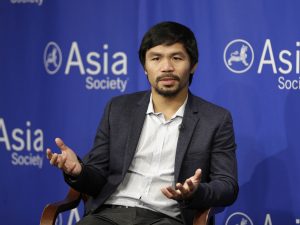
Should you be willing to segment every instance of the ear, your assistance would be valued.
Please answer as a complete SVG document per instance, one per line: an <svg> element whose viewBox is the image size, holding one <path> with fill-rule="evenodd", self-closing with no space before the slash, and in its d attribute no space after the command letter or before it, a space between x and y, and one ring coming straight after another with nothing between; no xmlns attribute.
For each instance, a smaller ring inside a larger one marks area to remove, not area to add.
<svg viewBox="0 0 300 225"><path fill-rule="evenodd" d="M189 73L194 74L195 70L197 69L198 63L197 63L191 68L191 72Z"/></svg>

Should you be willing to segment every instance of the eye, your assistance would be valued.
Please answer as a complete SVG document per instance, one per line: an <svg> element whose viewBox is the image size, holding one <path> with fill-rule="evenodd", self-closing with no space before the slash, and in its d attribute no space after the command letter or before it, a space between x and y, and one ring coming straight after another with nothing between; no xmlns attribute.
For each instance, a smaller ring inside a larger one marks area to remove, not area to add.
<svg viewBox="0 0 300 225"><path fill-rule="evenodd" d="M178 56L174 56L173 58L175 61L179 61L183 60L183 58Z"/></svg>
<svg viewBox="0 0 300 225"><path fill-rule="evenodd" d="M152 56L151 61L158 61L159 59L159 57L153 57Z"/></svg>

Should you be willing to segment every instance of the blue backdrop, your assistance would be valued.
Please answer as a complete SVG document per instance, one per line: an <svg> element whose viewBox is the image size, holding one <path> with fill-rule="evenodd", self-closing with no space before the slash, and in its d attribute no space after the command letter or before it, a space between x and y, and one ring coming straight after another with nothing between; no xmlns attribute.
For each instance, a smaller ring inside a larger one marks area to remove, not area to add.
<svg viewBox="0 0 300 225"><path fill-rule="evenodd" d="M248 225L279 225L300 224L300 207L299 146L300 108L299 103L300 75L300 40L299 15L300 2L296 0L252 0L246 1L228 0L224 1L210 0L154 0L150 1L142 0L88 0L0 0L0 207L1 224L38 224L42 210L46 203L62 199L68 190L60 171L51 167L45 157L46 147L55 148L54 137L60 137L82 157L92 145L97 125L107 101L113 96L149 88L147 81L137 56L139 45L142 37L149 27L158 22L168 20L177 21L188 26L194 31L198 41L200 54L199 63L191 89L193 93L229 109L233 115L236 134L240 192L237 202L217 216L217 225L236 225L246 221ZM67 225L74 224L82 214L80 209L63 214L56 224Z"/></svg>

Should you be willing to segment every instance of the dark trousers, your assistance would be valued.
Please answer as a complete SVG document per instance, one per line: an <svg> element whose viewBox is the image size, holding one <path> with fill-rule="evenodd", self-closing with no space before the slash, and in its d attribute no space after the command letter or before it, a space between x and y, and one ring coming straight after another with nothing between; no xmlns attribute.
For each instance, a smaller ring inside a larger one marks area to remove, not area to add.
<svg viewBox="0 0 300 225"><path fill-rule="evenodd" d="M158 212L137 207L128 207L128 208L120 206L104 206L96 212L92 214L85 216L82 220L77 223L77 225L184 225L180 218L174 218Z"/></svg>

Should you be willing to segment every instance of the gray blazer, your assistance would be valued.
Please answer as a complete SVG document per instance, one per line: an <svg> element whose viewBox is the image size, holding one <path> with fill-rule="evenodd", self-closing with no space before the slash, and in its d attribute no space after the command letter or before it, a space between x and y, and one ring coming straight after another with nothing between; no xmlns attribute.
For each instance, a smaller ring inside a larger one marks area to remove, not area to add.
<svg viewBox="0 0 300 225"><path fill-rule="evenodd" d="M196 210L206 209L212 207L223 207L232 204L237 197L238 191L236 154L235 153L236 147L231 116L227 110L206 101L189 93L189 97L185 110L176 150L175 169L175 182L183 182L188 178L192 176L197 168L202 168L202 177L200 186L189 201L179 202L182 214L185 224L190 225ZM123 179L130 165L135 153L145 118L150 96L150 92L140 92L132 94L126 95L113 98L106 106L104 114L97 130L93 148L83 159L83 170L79 177L75 179L65 176L66 182L75 189L91 196L85 206L85 214L92 212L100 207L116 189Z"/></svg>

